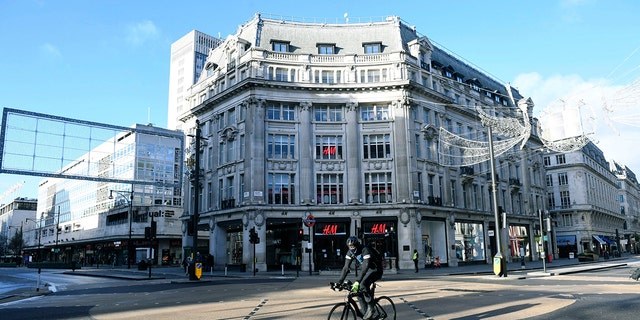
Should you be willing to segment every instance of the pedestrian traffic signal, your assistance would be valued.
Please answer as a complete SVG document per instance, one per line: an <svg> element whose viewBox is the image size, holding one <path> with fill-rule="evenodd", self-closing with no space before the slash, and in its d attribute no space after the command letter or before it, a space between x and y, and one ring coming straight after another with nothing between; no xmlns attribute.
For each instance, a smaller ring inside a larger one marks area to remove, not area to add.
<svg viewBox="0 0 640 320"><path fill-rule="evenodd" d="M260 242L260 238L259 238L254 226L252 229L250 229L250 235L249 239L250 243L254 244L258 244Z"/></svg>
<svg viewBox="0 0 640 320"><path fill-rule="evenodd" d="M298 241L302 241L304 236L304 232L303 229L299 229L298 231L297 238Z"/></svg>

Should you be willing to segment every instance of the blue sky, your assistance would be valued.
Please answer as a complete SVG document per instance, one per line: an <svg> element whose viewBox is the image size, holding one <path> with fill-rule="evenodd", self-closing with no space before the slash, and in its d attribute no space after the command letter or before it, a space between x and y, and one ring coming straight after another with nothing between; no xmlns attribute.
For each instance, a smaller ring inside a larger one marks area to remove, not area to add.
<svg viewBox="0 0 640 320"><path fill-rule="evenodd" d="M587 96L598 104L602 97L594 94L592 88L615 88L629 84L640 76L637 69L640 59L635 52L640 45L639 1L564 0L552 1L365 1L256 1L248 0L226 1L98 1L0 0L0 107L14 108L85 120L125 126L150 122L161 127L166 127L170 44L193 29L224 38L253 17L256 12L297 19L342 22L347 12L351 23L395 14L438 45L451 51L502 82L508 82L533 99L537 110L543 109L554 100L567 95ZM597 131L598 145L606 155L640 173L640 159L630 151L640 129L632 126L611 130L605 126ZM17 196L37 197L38 178L0 174L0 194L19 181L28 181Z"/></svg>

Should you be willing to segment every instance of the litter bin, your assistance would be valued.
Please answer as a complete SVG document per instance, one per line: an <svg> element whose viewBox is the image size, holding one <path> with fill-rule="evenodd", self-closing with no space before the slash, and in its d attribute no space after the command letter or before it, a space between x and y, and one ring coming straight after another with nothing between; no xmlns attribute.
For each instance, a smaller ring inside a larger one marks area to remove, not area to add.
<svg viewBox="0 0 640 320"><path fill-rule="evenodd" d="M574 259L574 254L575 253L571 252L569 254L569 259Z"/></svg>

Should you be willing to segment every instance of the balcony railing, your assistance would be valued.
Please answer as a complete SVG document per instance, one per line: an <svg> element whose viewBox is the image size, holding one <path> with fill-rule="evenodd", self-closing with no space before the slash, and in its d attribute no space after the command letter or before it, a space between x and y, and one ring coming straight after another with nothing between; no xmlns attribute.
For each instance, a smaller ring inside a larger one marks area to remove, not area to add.
<svg viewBox="0 0 640 320"><path fill-rule="evenodd" d="M235 199L231 198L233 199L229 199L223 200L221 201L220 206L221 210L229 209L237 207L236 206L236 204Z"/></svg>
<svg viewBox="0 0 640 320"><path fill-rule="evenodd" d="M431 197L427 197L427 203L428 205L437 206L442 206L442 199L439 197L433 197L429 196Z"/></svg>

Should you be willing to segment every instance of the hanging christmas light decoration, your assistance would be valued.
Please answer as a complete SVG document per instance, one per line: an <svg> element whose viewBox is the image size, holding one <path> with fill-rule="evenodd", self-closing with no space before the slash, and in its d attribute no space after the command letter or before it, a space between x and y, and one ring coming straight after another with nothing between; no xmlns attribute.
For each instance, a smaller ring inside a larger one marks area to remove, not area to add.
<svg viewBox="0 0 640 320"><path fill-rule="evenodd" d="M629 84L614 92L610 98L604 97L603 100L603 112L604 118L608 125L619 134L619 130L611 123L614 122L630 126L640 127L640 112L638 112L638 107L640 104L640 78Z"/></svg>
<svg viewBox="0 0 640 320"><path fill-rule="evenodd" d="M489 142L485 141L479 141L463 138L441 127L439 131L439 163L444 166L467 166L483 162L489 160L492 155L489 150ZM492 130L497 134L507 137L506 139L495 141L493 146L494 150L494 156L500 155L507 151L519 143L523 146L530 136L531 130L531 125L527 111L528 106L532 103L530 99L523 99L517 104L522 113L522 121L514 117L497 117L486 113L479 105L476 109L484 127L491 126Z"/></svg>
<svg viewBox="0 0 640 320"><path fill-rule="evenodd" d="M575 151L580 149L592 140L596 126L596 118L592 111L588 114L582 111L588 109L586 104L581 100L569 100L558 99L545 108L538 117L539 121L539 136L545 147L552 151L565 153Z"/></svg>

